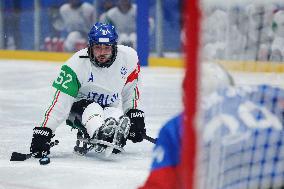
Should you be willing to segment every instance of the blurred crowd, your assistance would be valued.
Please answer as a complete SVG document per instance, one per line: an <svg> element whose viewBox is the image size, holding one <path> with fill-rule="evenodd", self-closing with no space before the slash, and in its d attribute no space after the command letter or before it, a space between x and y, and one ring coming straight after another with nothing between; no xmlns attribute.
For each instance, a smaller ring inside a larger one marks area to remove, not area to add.
<svg viewBox="0 0 284 189"><path fill-rule="evenodd" d="M0 13L4 18L2 25L0 17L0 48L7 49L37 50L50 51L75 51L86 45L86 33L90 26L98 21L105 22L110 22L115 25L119 34L118 43L130 46L136 48L136 24L137 0L41 0L37 1L11 0L1 0ZM162 6L157 14L157 1L149 1L149 27L149 34L150 36L149 45L152 52L156 51L157 45L156 26L160 26L164 36L161 46L163 52L172 52L181 53L181 42L178 36L180 32L180 1L163 0ZM153 19L157 16L163 14L162 21ZM40 20L39 26L35 26L35 20ZM1 44L3 37L5 41L4 45ZM35 14L35 11L40 12L40 14ZM36 15L38 19L33 19ZM163 24L157 24L158 22Z"/></svg>
<svg viewBox="0 0 284 189"><path fill-rule="evenodd" d="M224 3L220 5L212 4L204 4L202 8L204 21L202 25L202 41L203 57L207 60L247 60L283 62L284 56L284 2L277 3L270 1L259 3L232 5L228 3ZM48 31L42 31L40 50L50 51L73 52L78 50L87 46L87 34L92 25L97 21L111 23L116 27L119 35L118 43L136 48L136 17L137 7L134 0L65 0L63 1L56 1L56 5L47 5L47 17L49 26L46 26L43 30L48 29ZM23 49L23 45L27 49L26 36L21 35L26 28L22 26L19 30L19 25L29 25L24 21L19 22L25 9L20 5L19 0L6 0L10 8L4 10L4 48L9 49ZM163 5L164 22L162 28L165 36L163 41L165 50L167 46L179 46L180 42L184 40L183 31L177 42L177 36L181 30L178 27L183 24L176 24L179 20L178 15L178 7L174 9L173 6L183 7L181 3L171 4L173 2L169 0L164 2L167 6ZM154 19L150 17L149 20L150 30L150 34L154 34Z"/></svg>
<svg viewBox="0 0 284 189"><path fill-rule="evenodd" d="M119 35L118 44L122 44L130 46L136 49L136 5L129 0L112 0L96 1L98 2L93 4L79 0L68 0L68 2L62 5L57 9L50 10L50 16L52 21L53 35L46 37L44 43L44 50L51 51L64 51L71 52L76 51L83 48L87 46L87 41L86 37L88 32L92 25L98 21L103 22L111 23L115 26L117 30Z"/></svg>
<svg viewBox="0 0 284 189"><path fill-rule="evenodd" d="M259 4L256 3L239 6L235 5L223 7L221 6L209 6L205 9L203 17L206 18L202 25L203 39L202 43L203 53L203 57L208 60L216 59L223 60L245 60L268 61L272 61L279 62L283 61L284 55L284 4L271 3Z"/></svg>

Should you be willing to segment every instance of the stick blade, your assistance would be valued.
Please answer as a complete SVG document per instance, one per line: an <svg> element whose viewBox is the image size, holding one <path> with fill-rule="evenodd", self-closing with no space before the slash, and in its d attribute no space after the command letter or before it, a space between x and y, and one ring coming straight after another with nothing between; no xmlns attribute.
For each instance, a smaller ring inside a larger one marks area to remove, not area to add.
<svg viewBox="0 0 284 189"><path fill-rule="evenodd" d="M28 159L27 154L17 153L19 152L13 152L11 156L10 161L26 161L24 160Z"/></svg>
<svg viewBox="0 0 284 189"><path fill-rule="evenodd" d="M155 138L153 138L145 134L143 134L143 139L145 139L150 142L154 144L156 144L157 139Z"/></svg>

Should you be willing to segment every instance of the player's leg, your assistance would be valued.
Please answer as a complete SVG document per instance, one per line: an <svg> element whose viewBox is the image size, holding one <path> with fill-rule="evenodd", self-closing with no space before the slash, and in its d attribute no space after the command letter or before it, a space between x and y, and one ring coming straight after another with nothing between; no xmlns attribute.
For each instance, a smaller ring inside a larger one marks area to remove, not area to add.
<svg viewBox="0 0 284 189"><path fill-rule="evenodd" d="M85 155L90 149L94 147L94 146L89 144L85 142L81 143L80 139L88 139L92 137L96 130L98 128L104 123L103 112L103 110L101 106L96 103L84 100L81 100L81 101L74 103L71 109L71 111L67 120L66 123L71 126L78 129L76 145L74 148L74 152L75 152L81 155Z"/></svg>
<svg viewBox="0 0 284 189"><path fill-rule="evenodd" d="M82 115L82 123L86 129L91 139L93 137L95 133L105 122L104 111L102 107L97 103L93 102L86 107Z"/></svg>
<svg viewBox="0 0 284 189"><path fill-rule="evenodd" d="M126 116L121 116L119 120L118 126L114 137L115 143L117 145L121 147L124 147L126 144L127 137L129 133L130 125L130 119Z"/></svg>
<svg viewBox="0 0 284 189"><path fill-rule="evenodd" d="M129 133L130 125L130 120L127 116L123 115L123 111L121 109L112 107L108 107L104 109L105 117L111 118L116 120L116 125L115 132L113 138L113 143L121 147L124 147L126 143L127 137Z"/></svg>
<svg viewBox="0 0 284 189"><path fill-rule="evenodd" d="M104 110L104 116L105 120L103 124L98 128L96 130L94 134L93 138L98 140L105 141L122 148L126 144L126 140L129 133L130 124L130 120L127 116L123 116L123 112L121 109L112 107L106 107ZM102 152L108 147L105 145L97 145L95 151L98 152ZM117 153L120 151L118 150L114 149L113 153Z"/></svg>
<svg viewBox="0 0 284 189"><path fill-rule="evenodd" d="M66 121L66 124L74 128L79 128L80 130L83 126L82 121L82 115L85 109L88 105L92 103L92 101L84 100L80 100L80 101L73 103L73 104L70 111L69 115Z"/></svg>
<svg viewBox="0 0 284 189"><path fill-rule="evenodd" d="M126 140L129 133L130 123L128 116L123 116L123 111L119 108L109 107L103 108L98 104L93 102L85 108L81 117L81 122L84 127L90 138L111 143L117 146L122 147L126 144ZM97 152L103 152L108 146L97 143L99 144L94 145L94 150Z"/></svg>
<svg viewBox="0 0 284 189"><path fill-rule="evenodd" d="M94 103L89 104L85 109L82 116L82 123L86 129L90 137L90 138L95 139L98 141L104 141L109 143L113 143L114 138L119 121L119 117L123 114L122 110L121 110L117 108L107 108L103 109L100 105L94 102ZM96 143L98 144L94 145L94 150L99 153L104 152L104 151L107 147L107 145Z"/></svg>
<svg viewBox="0 0 284 189"><path fill-rule="evenodd" d="M115 118L110 117L105 120L104 124L101 125L95 132L93 136L93 138L99 140L99 141L103 141L111 143L113 142L114 134L115 136L115 131L117 126L117 122L115 119ZM95 151L99 153L103 152L107 147L106 145L101 144L97 144L95 148Z"/></svg>

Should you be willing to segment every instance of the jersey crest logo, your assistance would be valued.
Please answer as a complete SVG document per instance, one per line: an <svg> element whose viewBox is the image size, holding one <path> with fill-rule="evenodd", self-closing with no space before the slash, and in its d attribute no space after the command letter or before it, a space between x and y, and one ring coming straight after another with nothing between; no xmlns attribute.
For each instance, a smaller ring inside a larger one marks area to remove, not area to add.
<svg viewBox="0 0 284 189"><path fill-rule="evenodd" d="M122 78L125 78L125 76L127 73L127 68L123 66L122 66L120 71Z"/></svg>

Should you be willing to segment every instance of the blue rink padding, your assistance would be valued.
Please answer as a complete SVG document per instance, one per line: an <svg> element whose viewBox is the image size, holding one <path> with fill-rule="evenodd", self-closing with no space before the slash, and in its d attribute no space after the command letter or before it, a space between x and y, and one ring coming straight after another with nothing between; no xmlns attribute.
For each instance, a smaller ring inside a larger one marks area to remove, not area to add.
<svg viewBox="0 0 284 189"><path fill-rule="evenodd" d="M284 186L284 137L283 124L284 90L266 85L254 87L240 87L236 90L232 89L224 89L219 91L213 99L217 100L207 107L203 118L205 118L201 125L206 125L205 128L200 129L201 134L200 153L198 160L198 182L199 188L222 189L233 188L237 189L272 188L279 188ZM248 119L249 114L254 119ZM257 125L253 125L254 120Z"/></svg>

